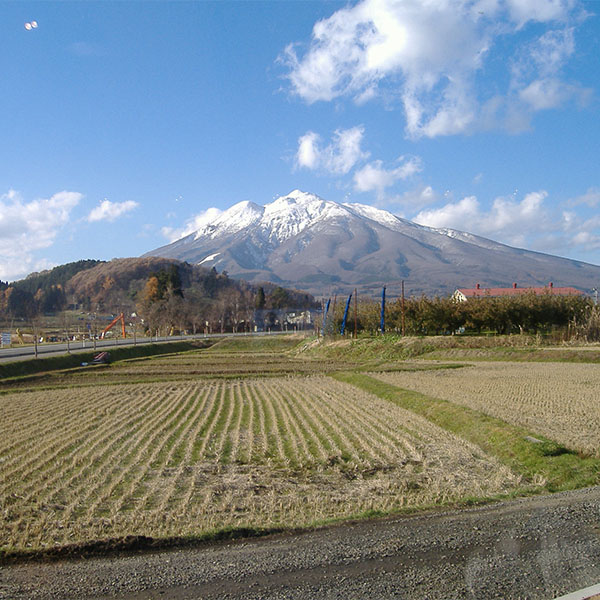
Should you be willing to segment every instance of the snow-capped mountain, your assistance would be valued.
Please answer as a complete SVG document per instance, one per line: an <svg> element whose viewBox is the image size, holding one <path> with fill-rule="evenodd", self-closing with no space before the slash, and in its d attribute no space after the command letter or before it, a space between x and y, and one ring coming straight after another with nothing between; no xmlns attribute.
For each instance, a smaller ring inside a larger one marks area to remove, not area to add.
<svg viewBox="0 0 600 600"><path fill-rule="evenodd" d="M392 293L397 290L404 279L408 293L448 293L459 287L472 287L476 282L484 286L510 286L514 281L521 286L545 285L551 281L558 286L572 286L587 290L597 286L600 279L600 266L510 247L472 234L453 230L424 227L380 209L361 204L327 201L313 194L296 190L263 206L247 201L236 204L205 224L195 232L166 246L151 251L146 255L173 258L210 267L250 281L268 281L322 295L338 290L342 292L358 287L363 291L372 291L385 284Z"/></svg>

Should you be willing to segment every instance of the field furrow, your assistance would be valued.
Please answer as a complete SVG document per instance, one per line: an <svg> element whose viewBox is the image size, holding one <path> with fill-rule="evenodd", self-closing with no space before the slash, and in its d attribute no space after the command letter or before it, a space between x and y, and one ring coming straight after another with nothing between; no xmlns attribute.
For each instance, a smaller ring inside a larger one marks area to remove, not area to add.
<svg viewBox="0 0 600 600"><path fill-rule="evenodd" d="M247 443L247 427L243 429L242 424L245 418L247 425L248 417L248 400L244 394L240 384L238 382L233 391L233 395L236 406L235 414L229 434L229 438L231 442L231 447L228 456L228 462L239 462L240 447Z"/></svg>
<svg viewBox="0 0 600 600"><path fill-rule="evenodd" d="M295 387L289 388L288 401L294 404L298 415L299 425L304 435L311 454L312 460L317 462L321 462L327 459L332 453L332 447L327 438L326 431L321 422L317 419L312 411L308 410L307 403Z"/></svg>
<svg viewBox="0 0 600 600"><path fill-rule="evenodd" d="M123 506L125 510L130 508L122 503L123 496L130 497L143 480L147 491L138 499L141 505L152 505L152 499L157 481L163 473L178 428L184 427L187 419L194 410L194 397L188 385L181 389L178 397L179 409L172 411L156 430L144 438L132 451L126 459L126 463L130 468L117 474L109 486L107 490L103 491L103 497L109 495L119 499L112 503L111 514L117 515ZM101 504L97 503L88 510L102 511Z"/></svg>
<svg viewBox="0 0 600 600"><path fill-rule="evenodd" d="M272 402L278 421L278 425L282 436L284 449L289 465L295 468L302 463L302 455L304 454L302 446L303 439L299 436L295 421L283 396L278 389L273 386L269 386L268 392Z"/></svg>
<svg viewBox="0 0 600 600"><path fill-rule="evenodd" d="M320 395L308 393L302 388L302 397L307 406L316 414L316 418L320 420L323 424L326 432L326 439L329 441L335 456L340 456L346 460L352 460L357 463L361 462L358 450L346 434L347 430L336 408L336 403L331 402L331 396L322 390Z"/></svg>
<svg viewBox="0 0 600 600"><path fill-rule="evenodd" d="M224 397L224 401L226 408L224 421L219 423L215 431L218 441L215 447L215 458L217 463L222 464L228 464L233 443L232 440L232 429L239 407L235 393L237 384L227 386Z"/></svg>
<svg viewBox="0 0 600 600"><path fill-rule="evenodd" d="M268 448L267 432L266 417L262 400L257 394L255 385L247 385L246 389L249 396L251 397L255 416L253 442L251 449L251 462L259 462L266 456Z"/></svg>
<svg viewBox="0 0 600 600"><path fill-rule="evenodd" d="M64 490L68 489L73 497L77 497L82 490L88 486L88 477L102 467L101 463L102 457L113 444L119 439L126 440L134 423L141 421L145 409L153 402L149 397L146 402L137 403L133 402L129 404L129 410L119 414L119 420L116 426L113 420L104 420L86 442L84 450L76 451L77 460L70 460L65 464L57 465L51 470L47 470L49 477L46 481L46 488L41 493L36 487L32 485L32 493L36 495L37 500L49 503L61 503L63 499L57 496L64 496ZM61 482L61 487L56 486L57 482Z"/></svg>
<svg viewBox="0 0 600 600"><path fill-rule="evenodd" d="M38 392L30 394L21 394L15 397L15 405L25 404L32 401L44 407L48 414L47 418L38 411L32 414L28 412L16 421L21 425L18 429L13 427L3 437L3 441L6 445L0 454L3 458L8 479L12 474L7 468L14 468L21 478L26 477L28 467L38 461L47 460L51 457L40 452L39 441L44 440L45 445L44 452L51 452L55 444L59 447L64 443L66 435L76 436L82 424L87 425L96 420L115 402L115 397L105 392L98 395L96 414L91 415L89 410L86 415L78 410L72 410L72 398L59 402L55 402L53 397L47 398L45 394ZM64 394L67 399L71 394Z"/></svg>
<svg viewBox="0 0 600 600"><path fill-rule="evenodd" d="M292 439L296 441L294 449L297 458L296 463L307 465L314 462L313 456L309 448L309 443L310 439L307 439L306 429L303 426L301 418L298 409L298 404L292 401L291 396L281 393L276 386L271 386L271 395L276 398L284 413L286 421L291 429Z"/></svg>
<svg viewBox="0 0 600 600"><path fill-rule="evenodd" d="M45 438L36 433L29 436L33 449L22 456L25 461L13 467L13 472L8 471L6 481L14 481L13 476L18 474L21 491L25 495L34 494L38 484L37 474L43 471L45 481L50 489L54 481L63 478L66 469L79 462L82 457L83 448L91 442L93 444L97 436L102 436L106 430L111 436L116 433L114 421L108 418L98 432L95 424L91 426L83 421L79 421L73 425L70 432L61 431ZM143 418L140 407L134 403L127 407L126 413L115 411L118 415L117 428L126 432L130 430L132 424L123 419L124 414L130 414L136 422ZM77 461L72 460L77 455Z"/></svg>
<svg viewBox="0 0 600 600"><path fill-rule="evenodd" d="M180 401L184 392L180 391L166 402L165 410L157 413L154 418L147 421L137 430L135 435L125 441L117 453L111 446L105 454L105 464L107 468L103 476L96 480L93 485L88 488L84 496L85 516L90 518L98 514L103 515L110 514L114 500L118 496L112 494L121 483L125 477L132 478L139 477L140 465L148 465L158 450L152 452L151 447L169 427L174 419L188 406Z"/></svg>
<svg viewBox="0 0 600 600"><path fill-rule="evenodd" d="M266 450L267 457L273 458L274 460L278 461L283 465L287 465L287 458L285 446L287 442L284 439L284 431L282 431L282 426L277 416L272 400L267 391L262 387L256 389L259 396L265 417L265 428Z"/></svg>
<svg viewBox="0 0 600 600"><path fill-rule="evenodd" d="M255 434L257 422L255 411L255 400L245 380L240 383L240 393L244 404L244 408L240 424L240 437L244 436L238 443L235 457L235 461L242 464L247 464L251 462L255 440Z"/></svg>
<svg viewBox="0 0 600 600"><path fill-rule="evenodd" d="M215 392L214 399L210 414L201 431L199 439L200 443L195 452L195 462L208 460L215 457L214 444L215 430L226 416L226 404L224 400L226 393L226 384L220 383L215 386Z"/></svg>
<svg viewBox="0 0 600 600"><path fill-rule="evenodd" d="M291 526L373 510L386 510L473 495L497 494L515 487L519 480L509 470L461 440L393 404L327 377L314 376L137 384L91 388L83 395L74 390L48 390L44 395L8 394L0 397L0 407L16 421L10 433L11 460L0 461L0 507L5 518L0 522L0 548L38 548L127 535L169 536L199 535L219 528ZM43 419L45 410L56 427L36 428L31 421ZM13 461L13 452L28 448L28 454ZM19 414L18 397L25 398Z"/></svg>
<svg viewBox="0 0 600 600"><path fill-rule="evenodd" d="M189 432L198 425L205 402L198 401L199 392L191 388L186 391L189 395L189 411L181 416L179 423L167 439L165 444L159 449L148 469L141 470L138 476L127 483L127 488L123 493L119 493L121 500L114 505L113 512L118 512L124 507L132 507L138 503L150 506L166 507L174 493L177 486L177 481L187 464L193 439ZM164 478L167 485L161 485ZM165 474L170 475L165 479Z"/></svg>

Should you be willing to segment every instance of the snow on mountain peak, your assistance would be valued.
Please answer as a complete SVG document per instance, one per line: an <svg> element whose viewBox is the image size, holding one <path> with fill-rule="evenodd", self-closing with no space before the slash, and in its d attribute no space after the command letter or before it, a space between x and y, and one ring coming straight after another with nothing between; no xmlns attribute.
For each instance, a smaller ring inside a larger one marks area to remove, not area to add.
<svg viewBox="0 0 600 600"><path fill-rule="evenodd" d="M344 203L343 206L347 207L354 213L361 217L367 218L385 226L388 227L396 228L399 224L405 221L387 211L370 206L356 203Z"/></svg>
<svg viewBox="0 0 600 600"><path fill-rule="evenodd" d="M296 200L300 200L318 198L316 195L310 193L304 192L298 189L295 189L284 197L278 198L278 200L282 198L286 198Z"/></svg>
<svg viewBox="0 0 600 600"><path fill-rule="evenodd" d="M279 244L303 231L303 230L319 221L335 218L347 218L351 216L369 219L391 229L397 230L411 223L397 217L387 211L366 205L354 203L341 203L325 200L314 194L295 189L288 194L277 198L263 207L249 201L239 202L203 225L195 234L195 239L206 237L213 239L233 234L251 227L259 237L272 244Z"/></svg>
<svg viewBox="0 0 600 600"><path fill-rule="evenodd" d="M280 243L289 238L299 233L320 219L348 213L340 204L324 200L317 195L301 191L296 189L285 196L280 197L265 206L264 214L260 224L261 228L271 242L276 241Z"/></svg>
<svg viewBox="0 0 600 600"><path fill-rule="evenodd" d="M260 219L264 213L264 208L250 201L243 201L234 205L222 213L215 219L205 225L196 232L195 239L207 236L213 238L219 237L226 234L233 234L251 225Z"/></svg>

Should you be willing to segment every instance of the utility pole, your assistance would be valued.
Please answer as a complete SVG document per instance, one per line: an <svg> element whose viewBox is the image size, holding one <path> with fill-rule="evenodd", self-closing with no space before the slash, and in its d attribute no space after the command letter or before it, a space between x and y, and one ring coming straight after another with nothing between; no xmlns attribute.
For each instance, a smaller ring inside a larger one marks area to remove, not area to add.
<svg viewBox="0 0 600 600"><path fill-rule="evenodd" d="M381 302L380 321L380 327L382 336L385 332L385 297L386 287L384 286L382 290Z"/></svg>
<svg viewBox="0 0 600 600"><path fill-rule="evenodd" d="M403 337L405 334L405 301L404 284L404 280L402 280L401 285L401 333Z"/></svg>
<svg viewBox="0 0 600 600"><path fill-rule="evenodd" d="M332 328L331 326L332 332L335 330L335 312L337 300L337 294L334 294L333 304L331 310L332 315L331 322Z"/></svg>
<svg viewBox="0 0 600 600"><path fill-rule="evenodd" d="M357 339L357 288L355 288L354 293L354 339Z"/></svg>
<svg viewBox="0 0 600 600"><path fill-rule="evenodd" d="M348 297L346 303L343 315L342 323L340 331L340 335L342 335L343 336L345 332L348 313L352 297L352 292Z"/></svg>
<svg viewBox="0 0 600 600"><path fill-rule="evenodd" d="M39 335L37 326L34 323L33 328L34 348L34 355L37 360L38 357L38 335Z"/></svg>

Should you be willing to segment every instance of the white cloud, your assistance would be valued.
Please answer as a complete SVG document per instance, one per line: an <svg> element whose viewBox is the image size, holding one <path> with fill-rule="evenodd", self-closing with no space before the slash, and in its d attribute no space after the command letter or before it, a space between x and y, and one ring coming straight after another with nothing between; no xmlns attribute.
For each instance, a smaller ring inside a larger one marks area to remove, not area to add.
<svg viewBox="0 0 600 600"><path fill-rule="evenodd" d="M318 147L320 136L313 132L309 131L304 135L299 138L298 149L296 156L296 164L300 167L311 169L315 169L318 167L320 160Z"/></svg>
<svg viewBox="0 0 600 600"><path fill-rule="evenodd" d="M31 273L47 270L58 265L45 259L36 259L32 254L28 253L17 257L0 255L0 280L10 282L19 280Z"/></svg>
<svg viewBox="0 0 600 600"><path fill-rule="evenodd" d="M23 276L31 271L47 267L48 262L34 258L35 251L51 246L62 227L68 223L72 210L84 196L76 192L62 191L46 199L38 199L26 202L18 192L11 190L0 197L0 279L12 280Z"/></svg>
<svg viewBox="0 0 600 600"><path fill-rule="evenodd" d="M581 246L584 250L589 251L596 250L600 249L600 235L598 235L588 231L580 231L572 237L571 242L571 246Z"/></svg>
<svg viewBox="0 0 600 600"><path fill-rule="evenodd" d="M583 253L597 251L600 247L600 216L585 218L573 211L554 212L545 205L547 194L544 190L527 194L519 201L514 198L496 198L488 210L484 209L475 196L468 196L457 202L450 202L441 207L422 211L412 220L423 225L441 228L451 228L481 235L514 246L523 247L563 255L570 249ZM600 200L600 193L597 197L593 190L579 198L578 204Z"/></svg>
<svg viewBox="0 0 600 600"><path fill-rule="evenodd" d="M111 222L114 221L119 217L133 210L139 206L137 202L130 200L118 203L119 202L112 202L105 199L96 207L90 212L87 218L88 222L107 221Z"/></svg>
<svg viewBox="0 0 600 600"><path fill-rule="evenodd" d="M563 29L551 30L545 33L535 40L527 47L526 51L528 59L533 62L538 73L542 76L552 75L565 64L575 51L574 30L571 26Z"/></svg>
<svg viewBox="0 0 600 600"><path fill-rule="evenodd" d="M415 211L422 207L432 204L438 200L438 195L432 187L427 185L415 188L416 189L409 190L397 196L393 197L387 199L386 204L393 204L405 207L414 214Z"/></svg>
<svg viewBox="0 0 600 600"><path fill-rule="evenodd" d="M584 204L588 206L593 208L600 205L600 188L589 188L585 194L569 200L567 205L574 206Z"/></svg>
<svg viewBox="0 0 600 600"><path fill-rule="evenodd" d="M368 153L361 151L361 145L365 129L361 125L344 130L339 129L335 131L331 142L325 146L321 143L321 138L317 133L309 131L298 139L298 150L296 154L296 167L314 170L323 170L333 174L342 175L347 174L357 162L368 157Z"/></svg>
<svg viewBox="0 0 600 600"><path fill-rule="evenodd" d="M546 79L538 79L531 83L525 88L519 91L519 95L520 99L527 103L534 110L538 110L555 108L560 106L573 95L574 90L567 86L557 79L552 78Z"/></svg>
<svg viewBox="0 0 600 600"><path fill-rule="evenodd" d="M195 232L214 220L221 215L223 211L214 207L212 207L188 219L182 228L174 228L166 226L161 229L162 235L170 241L168 242L173 242Z"/></svg>
<svg viewBox="0 0 600 600"><path fill-rule="evenodd" d="M418 223L430 227L464 229L468 229L470 232L475 230L475 223L481 221L480 206L476 196L468 196L455 203L449 203L440 208L421 211L413 220Z"/></svg>
<svg viewBox="0 0 600 600"><path fill-rule="evenodd" d="M543 204L548 194L544 191L528 193L521 201L499 197L494 200L489 211L482 210L480 203L475 196L468 196L457 202L451 202L439 208L421 211L414 219L417 223L433 227L444 228L452 228L491 237L513 245L521 245L530 233L534 234L551 229L547 211Z"/></svg>
<svg viewBox="0 0 600 600"><path fill-rule="evenodd" d="M404 180L423 170L423 165L420 157L411 157L407 158L402 156L395 161L401 163L397 167L389 169L384 168L381 160L374 161L366 165L354 174L354 189L361 192L373 191L377 191L378 197L382 197L385 189L394 185L397 180Z"/></svg>
<svg viewBox="0 0 600 600"><path fill-rule="evenodd" d="M563 238L565 242L569 247L578 248L588 252L600 249L600 214L589 218L584 218L571 211L566 211L563 213L562 228L564 234ZM587 194L580 198L586 198Z"/></svg>
<svg viewBox="0 0 600 600"><path fill-rule="evenodd" d="M520 56L515 59L511 69L512 73L511 88L513 92L513 102L518 99L524 104L524 109L536 111L560 107L570 100L574 98L584 102L589 92L578 85L560 79L560 71L575 51L573 28L569 27L561 29L549 31L522 47Z"/></svg>
<svg viewBox="0 0 600 600"><path fill-rule="evenodd" d="M517 25L520 28L529 21L546 22L556 20L565 20L572 9L577 4L571 0L507 0L508 9L512 19Z"/></svg>
<svg viewBox="0 0 600 600"><path fill-rule="evenodd" d="M574 95L579 86L571 84L560 85L559 70L574 53L574 31L571 22L585 14L578 3L570 0L456 0L363 0L352 6L341 9L314 25L310 44L305 48L298 44L289 44L280 60L289 68L288 77L292 91L309 103L348 97L361 104L383 95L399 98L405 114L407 135L413 138L455 134L498 125L506 126L517 122L516 115L499 119L499 107L506 113L517 110L512 106L523 90L523 110L538 110L555 107ZM523 34L523 25L535 21L544 28L553 27L529 43L518 42L528 50L512 63L513 78L504 93L494 91L492 99L488 90L481 89L483 68L493 52L496 40L518 34L527 41L535 33L533 27ZM552 91L552 101L543 102L538 92L543 89Z"/></svg>

